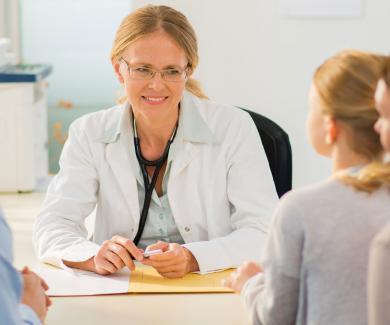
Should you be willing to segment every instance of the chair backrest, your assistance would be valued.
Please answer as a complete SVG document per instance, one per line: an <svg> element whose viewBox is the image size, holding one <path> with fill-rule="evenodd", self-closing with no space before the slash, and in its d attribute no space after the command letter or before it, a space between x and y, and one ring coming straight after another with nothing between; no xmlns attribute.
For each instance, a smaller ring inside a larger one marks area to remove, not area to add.
<svg viewBox="0 0 390 325"><path fill-rule="evenodd" d="M279 197L290 190L292 187L292 152L288 134L278 125L273 121L262 115L243 108L240 108L249 113L255 124L259 133L270 167L277 192Z"/></svg>

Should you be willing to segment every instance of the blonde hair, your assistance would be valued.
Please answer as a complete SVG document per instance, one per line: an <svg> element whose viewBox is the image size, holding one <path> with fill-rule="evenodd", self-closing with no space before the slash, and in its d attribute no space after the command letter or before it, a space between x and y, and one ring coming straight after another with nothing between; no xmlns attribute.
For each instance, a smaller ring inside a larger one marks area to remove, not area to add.
<svg viewBox="0 0 390 325"><path fill-rule="evenodd" d="M381 145L379 136L374 130L374 124L378 118L378 114L375 108L374 96L377 82L382 75L385 62L385 56L354 50L345 50L325 61L315 72L313 81L322 102L322 109L324 114L330 116L347 127L349 146L355 152L368 159L370 163L359 171L356 175L341 174L340 178L344 183L351 186L360 191L372 192L383 186L390 187L390 165L383 162L384 151Z"/></svg>
<svg viewBox="0 0 390 325"><path fill-rule="evenodd" d="M390 88L390 56L387 56L385 65L384 66L383 76L382 76L388 88Z"/></svg>
<svg viewBox="0 0 390 325"><path fill-rule="evenodd" d="M117 31L111 53L111 61L114 63L118 62L126 48L131 44L140 38L159 30L162 30L175 40L180 47L184 50L188 61L188 67L192 73L196 68L199 62L197 40L195 32L193 28L185 16L177 10L167 6L162 6L148 5L134 11L124 18ZM192 78L188 78L186 82L186 89L199 98L207 98L202 89L199 82ZM126 98L121 98L118 102L123 102Z"/></svg>

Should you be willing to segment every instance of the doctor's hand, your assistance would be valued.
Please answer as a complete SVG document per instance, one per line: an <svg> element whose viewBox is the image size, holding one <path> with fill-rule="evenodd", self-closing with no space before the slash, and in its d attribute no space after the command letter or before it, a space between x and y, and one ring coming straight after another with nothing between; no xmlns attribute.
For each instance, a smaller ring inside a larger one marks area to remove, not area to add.
<svg viewBox="0 0 390 325"><path fill-rule="evenodd" d="M256 264L255 262L249 261L250 262L246 262L230 275L230 277L223 281L223 284L228 287L232 289L238 293L240 293L244 285L247 281L248 280L255 275L263 271L260 265Z"/></svg>
<svg viewBox="0 0 390 325"><path fill-rule="evenodd" d="M139 261L143 261L143 251L136 247L136 245L129 239L118 235L113 237L109 240L104 241L97 254L93 259L94 263L94 271L99 274L106 275L114 273L126 266L132 271L135 269L135 265L132 260L132 256Z"/></svg>
<svg viewBox="0 0 390 325"><path fill-rule="evenodd" d="M192 272L199 271L199 267L197 262L195 258L190 251L186 248L178 244L174 243L168 243L160 241L155 244L151 245L146 248L146 251L151 250L161 249L163 253L151 256L148 258L146 258L141 262L145 265L149 265L156 269L158 273L164 277L169 278L179 278L184 276L188 273Z"/></svg>

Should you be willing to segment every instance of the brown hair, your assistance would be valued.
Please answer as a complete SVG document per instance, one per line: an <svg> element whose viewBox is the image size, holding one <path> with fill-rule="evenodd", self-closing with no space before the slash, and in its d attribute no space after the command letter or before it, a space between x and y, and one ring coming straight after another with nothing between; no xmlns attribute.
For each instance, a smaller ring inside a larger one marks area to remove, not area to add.
<svg viewBox="0 0 390 325"><path fill-rule="evenodd" d="M128 46L140 38L159 30L164 30L169 36L173 38L184 51L188 61L188 67L192 73L197 66L199 61L198 52L197 40L195 32L193 28L185 16L177 10L167 6L162 6L148 5L134 11L124 18L117 31L111 53L111 62L118 62L123 53ZM202 89L199 82L189 77L186 82L186 89L199 98L207 98Z"/></svg>
<svg viewBox="0 0 390 325"><path fill-rule="evenodd" d="M316 70L313 81L322 102L323 113L332 117L346 126L349 134L348 139L350 147L353 151L367 158L371 162L359 171L357 175L348 175L344 174L339 178L346 184L363 191L372 192L382 186L390 187L390 165L382 162L384 152L380 142L379 136L374 130L374 124L378 118L378 114L375 108L374 96L377 82L382 75L385 62L385 56L354 50L345 50L327 60Z"/></svg>

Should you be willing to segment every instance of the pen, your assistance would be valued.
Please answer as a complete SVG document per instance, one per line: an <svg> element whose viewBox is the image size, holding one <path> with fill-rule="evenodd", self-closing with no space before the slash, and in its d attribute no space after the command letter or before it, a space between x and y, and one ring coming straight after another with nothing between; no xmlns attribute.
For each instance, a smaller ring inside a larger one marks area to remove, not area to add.
<svg viewBox="0 0 390 325"><path fill-rule="evenodd" d="M162 252L162 250L160 249L155 249L157 250L153 250L145 251L143 255L145 258L155 255L163 253Z"/></svg>

